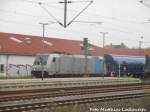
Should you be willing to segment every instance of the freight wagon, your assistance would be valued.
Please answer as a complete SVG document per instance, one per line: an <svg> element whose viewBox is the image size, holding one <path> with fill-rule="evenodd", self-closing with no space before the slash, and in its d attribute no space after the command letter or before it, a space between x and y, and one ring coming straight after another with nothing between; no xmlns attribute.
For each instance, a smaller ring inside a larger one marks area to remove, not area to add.
<svg viewBox="0 0 150 112"><path fill-rule="evenodd" d="M105 54L104 56L106 65L107 73L108 76L109 74L114 73L112 74L116 76L121 75L119 76L128 75L132 75L134 77L143 77L145 73L145 66L146 60L145 56L137 56L121 55Z"/></svg>
<svg viewBox="0 0 150 112"><path fill-rule="evenodd" d="M150 78L150 56L146 55L146 59L145 70L145 78Z"/></svg>

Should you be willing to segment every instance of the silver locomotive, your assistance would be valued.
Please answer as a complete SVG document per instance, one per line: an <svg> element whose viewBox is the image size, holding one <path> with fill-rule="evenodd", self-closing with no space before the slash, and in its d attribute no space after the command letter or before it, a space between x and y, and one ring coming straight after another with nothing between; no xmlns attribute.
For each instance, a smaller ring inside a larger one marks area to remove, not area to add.
<svg viewBox="0 0 150 112"><path fill-rule="evenodd" d="M87 58L86 59L84 55L76 55L58 54L37 54L37 55L34 62L32 71L31 72L32 76L39 78L43 75L43 77L81 77L85 75L96 76L100 76L100 73L101 75L103 71L102 68L103 62L103 58L99 56L87 56Z"/></svg>

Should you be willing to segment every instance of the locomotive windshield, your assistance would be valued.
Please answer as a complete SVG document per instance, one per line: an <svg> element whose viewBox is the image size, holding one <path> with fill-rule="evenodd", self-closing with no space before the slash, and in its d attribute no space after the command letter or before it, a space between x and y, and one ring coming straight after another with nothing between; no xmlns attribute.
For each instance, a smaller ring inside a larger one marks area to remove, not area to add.
<svg viewBox="0 0 150 112"><path fill-rule="evenodd" d="M37 55L34 62L34 65L46 65L47 64L48 56L49 55Z"/></svg>

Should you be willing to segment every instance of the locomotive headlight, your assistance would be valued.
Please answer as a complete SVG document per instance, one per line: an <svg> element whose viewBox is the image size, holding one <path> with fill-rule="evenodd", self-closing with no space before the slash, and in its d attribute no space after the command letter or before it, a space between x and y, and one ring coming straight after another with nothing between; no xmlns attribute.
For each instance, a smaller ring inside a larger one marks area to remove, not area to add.
<svg viewBox="0 0 150 112"><path fill-rule="evenodd" d="M44 67L44 71L47 71L46 67L45 69Z"/></svg>

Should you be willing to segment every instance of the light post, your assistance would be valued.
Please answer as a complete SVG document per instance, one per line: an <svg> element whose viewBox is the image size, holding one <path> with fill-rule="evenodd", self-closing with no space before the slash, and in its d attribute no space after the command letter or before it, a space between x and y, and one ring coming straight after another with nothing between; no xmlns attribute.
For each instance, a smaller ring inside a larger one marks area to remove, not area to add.
<svg viewBox="0 0 150 112"><path fill-rule="evenodd" d="M105 48L105 35L109 33L107 32L99 32L102 34L103 38L103 59L104 61ZM102 66L103 70L103 79L104 77L105 72L104 67L105 67L104 64L105 64L103 60L103 68Z"/></svg>
<svg viewBox="0 0 150 112"><path fill-rule="evenodd" d="M44 43L45 31L45 26L49 24L47 23L38 23L42 25L43 29L43 36L42 40ZM42 71L41 76L42 74L42 81L44 78L44 62L42 61L44 61L42 57L41 58ZM44 51L44 44L43 46L43 53Z"/></svg>

